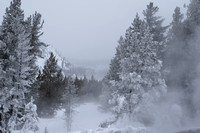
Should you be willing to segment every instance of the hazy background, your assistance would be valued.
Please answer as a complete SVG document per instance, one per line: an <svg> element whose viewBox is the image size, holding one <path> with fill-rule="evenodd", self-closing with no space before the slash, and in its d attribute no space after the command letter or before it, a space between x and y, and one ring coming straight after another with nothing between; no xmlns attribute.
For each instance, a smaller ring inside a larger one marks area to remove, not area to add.
<svg viewBox="0 0 200 133"><path fill-rule="evenodd" d="M22 0L22 7L25 11L27 16L31 15L35 11L40 12L45 22L43 30L44 34L41 39L48 44L51 44L55 48L73 64L78 65L88 66L97 65L103 65L108 66L110 60L114 55L118 40L121 35L124 35L125 31L130 25L134 18L137 12L142 16L142 11L146 9L146 5L151 1L147 0ZM158 14L166 18L165 24L168 24L171 20L173 11L176 6L180 6L183 12L185 10L183 7L183 3L187 4L190 0L152 0L154 4L159 6L160 10ZM0 21L2 21L2 18L5 12L5 7L8 7L11 0L0 0Z"/></svg>

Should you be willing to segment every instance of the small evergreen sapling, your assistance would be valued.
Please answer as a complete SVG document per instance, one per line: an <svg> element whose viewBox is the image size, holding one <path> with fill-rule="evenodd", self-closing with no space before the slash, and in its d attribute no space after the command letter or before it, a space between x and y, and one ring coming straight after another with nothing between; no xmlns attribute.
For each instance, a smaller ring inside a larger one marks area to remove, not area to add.
<svg viewBox="0 0 200 133"><path fill-rule="evenodd" d="M31 97L31 101L25 106L25 114L23 118L25 122L23 126L22 131L24 131L24 133L28 132L29 131L36 132L38 129L38 124L37 126L38 122L37 110L37 106L33 103L34 101L33 97Z"/></svg>

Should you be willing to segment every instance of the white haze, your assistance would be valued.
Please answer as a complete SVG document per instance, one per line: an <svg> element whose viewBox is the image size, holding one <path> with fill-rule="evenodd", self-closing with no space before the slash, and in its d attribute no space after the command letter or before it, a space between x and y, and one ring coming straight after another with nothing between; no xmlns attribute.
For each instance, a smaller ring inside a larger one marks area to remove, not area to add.
<svg viewBox="0 0 200 133"><path fill-rule="evenodd" d="M182 88L177 87L175 88L168 88L168 92L159 102L154 104L155 105L151 107L150 113L151 112L155 119L151 120L154 122L153 123L150 127L149 125L150 133L175 133L179 131L188 131L189 129L193 130L198 129L200 129L200 103L199 105L200 99L200 57L200 52L199 54L200 48L199 44L200 40L200 28L197 28L196 31L195 36L197 36L190 40L188 40L189 45L188 49L193 51L193 55L195 55L196 56L191 58L196 61L195 64L196 68L195 70L195 74L193 75L192 86L191 86L194 90L192 94L191 95L193 96L184 94ZM188 106L188 103L184 103L185 99L187 99L191 98L192 97L192 99L190 105L192 106ZM185 67L179 67L180 72L185 73L184 68ZM174 72L171 77L179 77ZM187 62L183 65L190 66L190 62ZM189 107L193 107L194 112L192 111L191 113L191 108ZM182 51L178 51L182 53L184 52ZM189 53L183 53L187 55ZM182 42L178 42L176 43L180 43Z"/></svg>

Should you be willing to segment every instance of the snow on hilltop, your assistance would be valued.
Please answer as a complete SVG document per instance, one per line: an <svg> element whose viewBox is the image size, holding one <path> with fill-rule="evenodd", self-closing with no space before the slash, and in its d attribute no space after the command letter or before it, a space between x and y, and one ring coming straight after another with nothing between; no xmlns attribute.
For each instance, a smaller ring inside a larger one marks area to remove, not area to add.
<svg viewBox="0 0 200 133"><path fill-rule="evenodd" d="M60 66L65 74L66 75L67 75L72 67L71 63L70 63L56 50L53 46L49 45L47 46L49 47L42 48L43 55L41 55L45 58L38 58L37 61L37 65L38 65L40 70L42 70L44 66L46 60L50 57L50 53L53 52L53 53L56 57L56 58L58 61L58 66Z"/></svg>
<svg viewBox="0 0 200 133"><path fill-rule="evenodd" d="M47 46L49 47L46 47L42 48L42 54L43 58L38 58L37 60L37 64L40 70L42 70L44 66L46 60L48 60L50 56L50 53L53 52L53 53L56 57L56 58L58 61L58 65L63 71L63 75L70 76L78 76L80 78L84 78L82 77L87 76L87 78L90 78L91 76L96 74L94 69L86 68L88 67L83 67L75 66L65 59L66 58L62 56L53 46L49 45Z"/></svg>

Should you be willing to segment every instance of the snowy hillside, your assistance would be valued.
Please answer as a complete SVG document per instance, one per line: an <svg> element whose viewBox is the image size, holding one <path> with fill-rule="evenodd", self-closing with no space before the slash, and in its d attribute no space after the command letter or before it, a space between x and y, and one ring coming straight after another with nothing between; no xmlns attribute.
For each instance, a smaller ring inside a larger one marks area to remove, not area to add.
<svg viewBox="0 0 200 133"><path fill-rule="evenodd" d="M85 75L87 78L91 78L92 74L96 79L101 79L105 76L107 69L107 67L98 65L99 66L94 66L90 64L88 65L90 66L79 66L72 64L68 61L67 62L66 58L61 55L53 46L49 45L48 47L42 49L44 58L38 58L37 62L37 66L38 64L40 70L42 70L44 66L45 62L50 56L50 52L54 52L53 53L56 57L57 61L58 59L58 64L62 69L64 73L64 75L69 76L76 75L81 78L83 78Z"/></svg>
<svg viewBox="0 0 200 133"><path fill-rule="evenodd" d="M38 58L37 63L38 66L41 71L44 66L46 60L50 57L50 53L53 52L53 53L56 57L57 61L58 59L58 64L62 69L66 76L68 72L69 74L70 69L71 71L72 65L59 53L53 46L49 45L49 46L42 49L43 53L43 55L41 55L45 58Z"/></svg>

